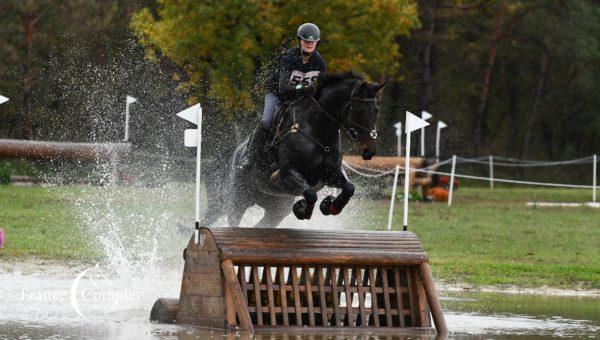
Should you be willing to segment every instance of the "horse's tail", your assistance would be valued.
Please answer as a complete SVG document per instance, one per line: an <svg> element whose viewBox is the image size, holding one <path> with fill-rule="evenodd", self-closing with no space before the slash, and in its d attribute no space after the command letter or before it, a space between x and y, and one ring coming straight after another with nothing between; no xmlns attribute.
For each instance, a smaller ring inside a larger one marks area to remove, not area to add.
<svg viewBox="0 0 600 340"><path fill-rule="evenodd" d="M236 148L234 147L219 155L212 161L211 161L203 172L203 180L205 184L207 196L207 208L205 216L201 224L207 227L211 225L220 217L224 214L224 209L226 205L226 199L230 190L231 185L230 180L230 176L232 164L232 158Z"/></svg>

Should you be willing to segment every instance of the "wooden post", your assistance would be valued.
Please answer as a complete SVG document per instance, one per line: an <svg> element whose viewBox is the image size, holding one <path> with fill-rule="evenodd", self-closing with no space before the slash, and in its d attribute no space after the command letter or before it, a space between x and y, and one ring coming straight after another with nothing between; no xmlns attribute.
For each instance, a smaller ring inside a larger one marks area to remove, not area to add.
<svg viewBox="0 0 600 340"><path fill-rule="evenodd" d="M422 263L419 267L419 273L420 273L425 291L432 315L433 320L437 330L438 334L443 335L447 334L448 330L438 297L437 292L434 285L432 276L429 265L428 263Z"/></svg>
<svg viewBox="0 0 600 340"><path fill-rule="evenodd" d="M232 298L234 307L237 315L240 321L240 325L242 330L252 333L254 332L253 325L249 313L246 300L241 291L232 260L225 260L221 262L221 267L225 280L226 290L228 290ZM229 310L227 314L229 316ZM229 302L228 307L229 309Z"/></svg>

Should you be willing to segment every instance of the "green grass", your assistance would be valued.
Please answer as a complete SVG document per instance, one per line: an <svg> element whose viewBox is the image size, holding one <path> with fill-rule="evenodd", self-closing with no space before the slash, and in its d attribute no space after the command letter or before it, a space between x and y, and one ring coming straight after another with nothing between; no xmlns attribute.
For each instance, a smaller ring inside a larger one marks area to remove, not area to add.
<svg viewBox="0 0 600 340"><path fill-rule="evenodd" d="M462 188L456 192L452 208L442 203L411 203L409 229L418 235L429 255L435 277L451 283L464 282L480 285L493 285L546 286L568 288L600 288L600 210L586 207L572 208L538 208L525 206L526 201L588 202L592 192L577 190L551 189L502 188L493 190ZM370 218L373 222L372 227L385 226L388 206L372 201L373 209ZM395 211L394 223L398 228L402 219L402 208Z"/></svg>
<svg viewBox="0 0 600 340"><path fill-rule="evenodd" d="M69 196L74 199L82 192L76 187L56 187L52 188L32 187L18 187L6 185L0 185L0 226L5 232L5 246L0 251L0 258L31 256L47 259L76 259L87 260L99 257L100 253L93 240L87 235L75 217L73 207L74 201L64 197ZM63 195L66 191L70 195Z"/></svg>
<svg viewBox="0 0 600 340"><path fill-rule="evenodd" d="M524 206L527 201L549 201L582 202L589 200L589 191L554 189L503 188L491 190L483 188L461 188L456 193L452 208L442 203L411 203L409 229L417 234L428 253L435 277L450 283L468 283L478 285L514 285L532 287L544 285L561 288L600 288L600 210L591 208L537 208ZM6 246L0 250L0 259L30 256L45 258L90 260L102 257L102 251L76 212L75 205L82 196L93 196L94 200L82 200L97 203L95 217L102 219L103 209L110 204L112 213L119 215L121 223L131 224L132 233L139 233L144 226L134 225L139 216L146 216L149 224L155 223L156 217L167 212L173 214L161 220L193 221L193 204L190 198L191 186L156 189L127 187L119 188L77 187L19 187L0 185L0 226L6 233ZM363 228L384 229L387 224L388 201L362 199L341 216L332 218L349 218ZM162 253L170 249L179 258L181 249L178 244L168 243L163 246ZM400 203L394 217L396 229L401 228L402 211Z"/></svg>

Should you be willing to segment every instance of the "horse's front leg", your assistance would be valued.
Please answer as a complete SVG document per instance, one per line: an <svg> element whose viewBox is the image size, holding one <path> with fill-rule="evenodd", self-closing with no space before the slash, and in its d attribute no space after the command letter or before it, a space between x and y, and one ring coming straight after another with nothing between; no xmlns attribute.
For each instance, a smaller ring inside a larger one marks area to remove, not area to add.
<svg viewBox="0 0 600 340"><path fill-rule="evenodd" d="M350 199L354 194L355 190L353 183L349 181L345 172L341 168L331 176L331 178L327 179L327 185L330 186L342 189L341 193L336 197L328 196L321 202L320 207L321 212L325 215L338 215L348 203Z"/></svg>
<svg viewBox="0 0 600 340"><path fill-rule="evenodd" d="M291 169L284 172L281 179L282 183L286 186L286 188L296 195L302 195L304 198L296 202L293 206L294 215L301 220L311 218L314 207L318 197L316 192L307 182L303 175L296 170Z"/></svg>

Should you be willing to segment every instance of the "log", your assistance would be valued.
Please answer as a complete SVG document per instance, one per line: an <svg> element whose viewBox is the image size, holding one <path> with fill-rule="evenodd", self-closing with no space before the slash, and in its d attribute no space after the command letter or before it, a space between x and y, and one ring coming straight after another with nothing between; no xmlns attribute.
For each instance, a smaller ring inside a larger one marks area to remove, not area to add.
<svg viewBox="0 0 600 340"><path fill-rule="evenodd" d="M131 143L81 143L28 140L0 139L0 157L9 158L42 159L94 161L99 160L112 160L121 158L131 151Z"/></svg>
<svg viewBox="0 0 600 340"><path fill-rule="evenodd" d="M179 299L161 298L154 303L150 315L150 321L160 323L172 324L176 323L177 315L179 304Z"/></svg>

